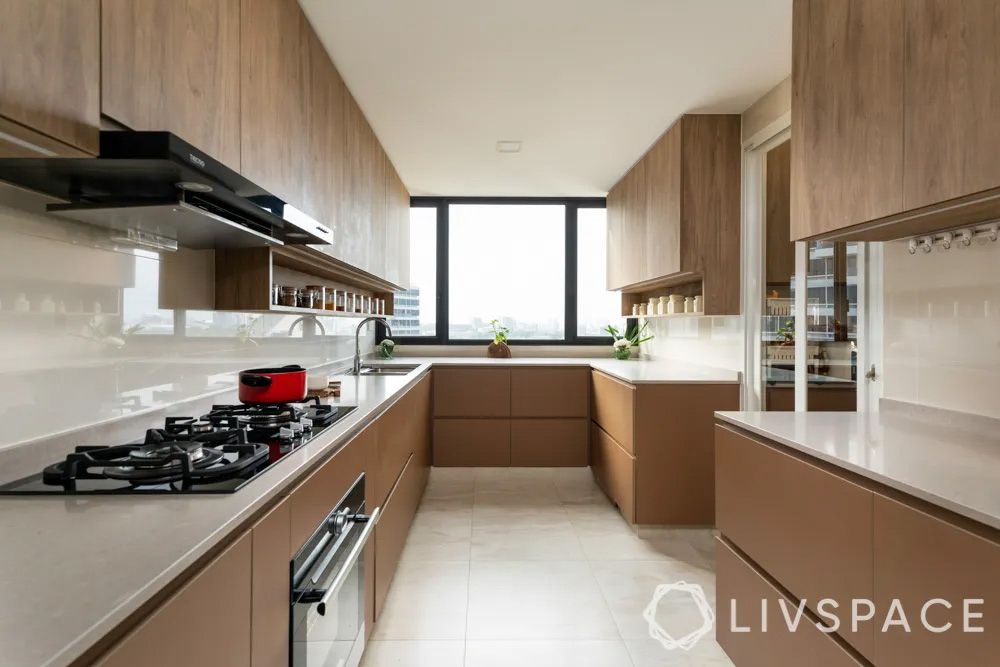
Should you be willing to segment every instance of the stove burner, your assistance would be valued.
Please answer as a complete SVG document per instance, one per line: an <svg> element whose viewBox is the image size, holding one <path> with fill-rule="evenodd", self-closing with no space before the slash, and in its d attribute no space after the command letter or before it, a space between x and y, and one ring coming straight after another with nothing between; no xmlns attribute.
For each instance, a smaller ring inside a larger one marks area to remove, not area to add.
<svg viewBox="0 0 1000 667"><path fill-rule="evenodd" d="M129 452L119 465L104 468L104 476L113 479L148 483L152 480L164 483L186 479L199 470L213 465L224 459L224 453L220 450L203 446L201 442L189 441L187 442L173 442L139 446Z"/></svg>

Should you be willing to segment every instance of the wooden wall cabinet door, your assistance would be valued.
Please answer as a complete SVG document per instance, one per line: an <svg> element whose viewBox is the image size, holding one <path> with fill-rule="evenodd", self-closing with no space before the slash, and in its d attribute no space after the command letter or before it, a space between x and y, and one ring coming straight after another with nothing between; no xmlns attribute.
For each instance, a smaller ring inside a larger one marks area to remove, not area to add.
<svg viewBox="0 0 1000 667"><path fill-rule="evenodd" d="M609 291L614 291L628 284L625 273L624 251L625 233L624 208L623 209L624 188L620 180L608 193L606 200L607 230L606 285Z"/></svg>
<svg viewBox="0 0 1000 667"><path fill-rule="evenodd" d="M793 0L792 95L792 125L795 134L791 149L791 239L801 240L897 213L903 209L904 107L903 0L843 0L836 2ZM950 108L952 98L938 88L932 95ZM928 97L917 102L935 104ZM947 131L938 124L934 132Z"/></svg>
<svg viewBox="0 0 1000 667"><path fill-rule="evenodd" d="M291 596L289 570L289 555L291 504L287 498L279 503L254 525L250 531L252 542L252 579L251 594L252 606L251 623L252 633L250 666L255 667L283 667L287 665L290 648L289 623L289 607Z"/></svg>
<svg viewBox="0 0 1000 667"><path fill-rule="evenodd" d="M1000 40L1000 9L993 0L908 0L904 2L905 32L901 42L905 45L905 111L903 208L910 210L1000 186L1000 161L996 157L997 139L1000 134L1000 117L997 113L997 99L1000 94L1000 59L995 46Z"/></svg>
<svg viewBox="0 0 1000 667"><path fill-rule="evenodd" d="M391 162L387 159L385 163L387 172L388 194L388 206L386 226L386 266L385 277L389 282L407 288L410 283L410 195Z"/></svg>
<svg viewBox="0 0 1000 667"><path fill-rule="evenodd" d="M462 467L506 467L511 465L511 419L434 419L433 446L433 465L441 467L457 466Z"/></svg>
<svg viewBox="0 0 1000 667"><path fill-rule="evenodd" d="M434 370L434 417L509 417L511 413L511 372L507 369L481 368L440 368Z"/></svg>
<svg viewBox="0 0 1000 667"><path fill-rule="evenodd" d="M336 255L335 249L340 240L336 221L344 163L343 107L342 98L347 92L338 72L329 58L323 45L303 15L302 20L301 64L304 87L303 103L306 123L302 129L306 137L303 156L303 168L302 201L298 206L324 226L334 229L334 246L316 246L325 253Z"/></svg>
<svg viewBox="0 0 1000 667"><path fill-rule="evenodd" d="M682 120L673 125L649 151L644 158L646 186L646 223L645 236L641 241L646 248L645 263L642 280L678 273L682 270L681 257L681 247L682 141Z"/></svg>
<svg viewBox="0 0 1000 667"><path fill-rule="evenodd" d="M581 417L585 418L589 416L590 369L586 367L570 368L546 367L548 368L511 368L511 415L515 417Z"/></svg>
<svg viewBox="0 0 1000 667"><path fill-rule="evenodd" d="M597 424L592 422L590 444L590 464L596 483L619 509L626 520L631 524L635 523L635 491L634 478L635 458Z"/></svg>
<svg viewBox="0 0 1000 667"><path fill-rule="evenodd" d="M895 598L900 601L910 623L910 633L896 626L875 634L875 663L881 667L930 667L944 664L967 665L994 665L1000 652L1000 547L998 532L983 528L975 532L877 493L874 498L874 562L875 602L881 618ZM984 603L971 606L972 611L983 614L982 619L972 619L972 626L985 628L981 633L963 633L963 602L967 599L981 599ZM952 623L951 630L939 633L930 632L920 619L920 611L924 604L933 599L947 600L952 609L937 604L928 609L927 621L937 627ZM987 539L985 533L991 533L994 539Z"/></svg>
<svg viewBox="0 0 1000 667"><path fill-rule="evenodd" d="M798 602L789 598L776 587L749 562L723 541L718 540L716 550L716 638L734 664L745 667L861 667L866 664L858 660L832 638L818 630L815 618L806 615L802 618L795 632L789 631L779 604L782 599L793 616ZM767 613L765 619L761 617L761 600L767 600ZM745 632L734 632L733 627L750 628ZM766 624L766 632L761 631L763 620ZM732 614L735 605L736 619Z"/></svg>
<svg viewBox="0 0 1000 667"><path fill-rule="evenodd" d="M101 0L101 113L134 130L169 131L235 170L240 171L240 0Z"/></svg>
<svg viewBox="0 0 1000 667"><path fill-rule="evenodd" d="M851 633L850 599L873 600L873 527L872 492L801 459L724 427L716 426L716 518L719 531L798 599L805 599L813 612L818 601L828 597L839 602L839 608L833 612L841 621L840 635L870 661L874 658L874 632L873 624L861 624L857 633Z"/></svg>
<svg viewBox="0 0 1000 667"><path fill-rule="evenodd" d="M589 442L590 422L586 418L570 419L515 419L511 419L510 452L510 465L529 467L564 467L568 466L585 467L589 461Z"/></svg>
<svg viewBox="0 0 1000 667"><path fill-rule="evenodd" d="M252 537L249 531L237 539L121 640L107 653L94 663L96 667L175 667L182 664L191 667L245 667L251 664L251 593ZM287 625L288 604L286 599L284 625ZM288 578L287 559L282 573Z"/></svg>
<svg viewBox="0 0 1000 667"><path fill-rule="evenodd" d="M592 371L592 420L613 438L630 454L635 454L634 439L634 413L635 387L597 371Z"/></svg>
<svg viewBox="0 0 1000 667"><path fill-rule="evenodd" d="M240 15L241 75L240 79L241 117L241 172L251 181L300 209L305 196L304 177L304 156L309 152L306 107L302 102L306 88L301 47L305 20L296 0L241 0Z"/></svg>
<svg viewBox="0 0 1000 667"><path fill-rule="evenodd" d="M647 201L646 160L644 159L636 163L626 177L623 202L624 214L623 255L621 260L624 264L623 272L628 285L647 280L646 268L647 212Z"/></svg>
<svg viewBox="0 0 1000 667"><path fill-rule="evenodd" d="M24 142L38 148L36 156L64 155L77 156L78 150L95 156L99 150L100 100L100 0L48 0L41 2L18 0L0 0L0 14L3 25L3 37L0 41L0 129L0 150L4 156L24 157L36 152L19 143Z"/></svg>

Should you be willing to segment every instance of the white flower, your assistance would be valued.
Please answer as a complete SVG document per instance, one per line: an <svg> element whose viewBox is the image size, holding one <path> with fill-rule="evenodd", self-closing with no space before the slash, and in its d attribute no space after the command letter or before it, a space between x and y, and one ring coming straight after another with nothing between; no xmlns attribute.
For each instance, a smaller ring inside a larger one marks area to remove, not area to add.
<svg viewBox="0 0 1000 667"><path fill-rule="evenodd" d="M625 348L629 347L629 340L621 338L614 341L613 346L615 348Z"/></svg>

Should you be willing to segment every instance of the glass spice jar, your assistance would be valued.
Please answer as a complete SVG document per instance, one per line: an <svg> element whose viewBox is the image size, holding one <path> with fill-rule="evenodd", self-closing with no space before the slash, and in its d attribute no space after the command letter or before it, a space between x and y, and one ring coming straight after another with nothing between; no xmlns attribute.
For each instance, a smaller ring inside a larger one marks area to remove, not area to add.
<svg viewBox="0 0 1000 667"><path fill-rule="evenodd" d="M299 292L298 288L291 286L283 286L281 289L281 300L280 302L282 306L294 307L298 307L298 300Z"/></svg>
<svg viewBox="0 0 1000 667"><path fill-rule="evenodd" d="M322 309L325 307L325 294L326 288L322 285L307 285L305 289L311 291L313 295L313 308Z"/></svg>
<svg viewBox="0 0 1000 667"><path fill-rule="evenodd" d="M335 293L335 310L338 312L344 312L346 308L346 299L347 293L343 291L337 290Z"/></svg>
<svg viewBox="0 0 1000 667"><path fill-rule="evenodd" d="M280 305L281 301L282 287L277 284L272 284L271 291L271 305Z"/></svg>
<svg viewBox="0 0 1000 667"><path fill-rule="evenodd" d="M315 294L311 288L306 287L300 290L298 294L298 307L310 309L314 308L315 298Z"/></svg>
<svg viewBox="0 0 1000 667"><path fill-rule="evenodd" d="M338 290L331 288L326 288L324 305L324 309L328 311L336 311L336 301L338 293Z"/></svg>

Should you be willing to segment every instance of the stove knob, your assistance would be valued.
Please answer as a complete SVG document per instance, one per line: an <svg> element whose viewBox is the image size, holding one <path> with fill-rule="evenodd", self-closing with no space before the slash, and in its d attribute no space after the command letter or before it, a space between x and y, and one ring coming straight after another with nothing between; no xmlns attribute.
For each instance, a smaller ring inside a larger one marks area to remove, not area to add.
<svg viewBox="0 0 1000 667"><path fill-rule="evenodd" d="M281 427L278 433L279 438L290 439L294 437L294 432L291 428Z"/></svg>
<svg viewBox="0 0 1000 667"><path fill-rule="evenodd" d="M301 423L293 421L289 423L289 429L294 433L300 433L303 431L303 427Z"/></svg>
<svg viewBox="0 0 1000 667"><path fill-rule="evenodd" d="M299 423L304 431L311 431L313 427L313 421L308 418L302 418Z"/></svg>

